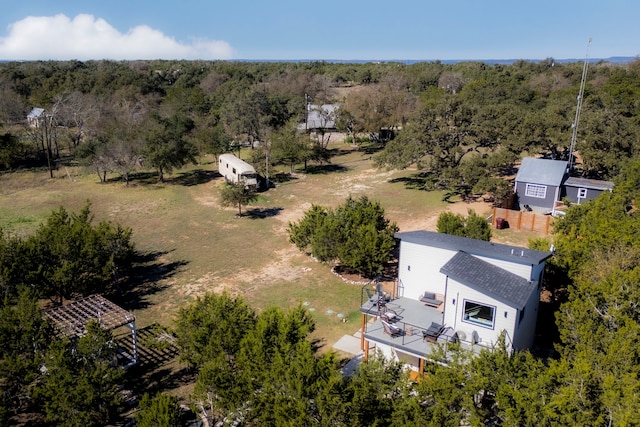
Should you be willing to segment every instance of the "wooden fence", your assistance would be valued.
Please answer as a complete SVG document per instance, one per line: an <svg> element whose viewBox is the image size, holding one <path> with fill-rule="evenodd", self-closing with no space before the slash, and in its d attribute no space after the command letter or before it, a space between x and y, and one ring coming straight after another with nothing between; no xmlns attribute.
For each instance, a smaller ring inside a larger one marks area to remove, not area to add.
<svg viewBox="0 0 640 427"><path fill-rule="evenodd" d="M552 220L551 216L533 212L519 211L501 208L494 208L491 220L492 226L496 227L497 219L500 218L507 222L507 227L519 230L523 230L547 234L550 234L550 225Z"/></svg>

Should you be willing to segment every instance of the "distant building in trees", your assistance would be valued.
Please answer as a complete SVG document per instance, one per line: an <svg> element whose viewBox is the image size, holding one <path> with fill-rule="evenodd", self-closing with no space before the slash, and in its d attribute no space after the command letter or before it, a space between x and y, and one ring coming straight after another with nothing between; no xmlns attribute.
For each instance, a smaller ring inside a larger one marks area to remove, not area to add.
<svg viewBox="0 0 640 427"><path fill-rule="evenodd" d="M320 106L312 104L307 105L304 127L304 130L311 132L320 130L329 131L336 131L336 110L339 106L336 104L324 104Z"/></svg>
<svg viewBox="0 0 640 427"><path fill-rule="evenodd" d="M30 113L27 116L27 124L32 128L36 128L40 127L40 121L45 118L45 110L42 108L37 107L32 109Z"/></svg>

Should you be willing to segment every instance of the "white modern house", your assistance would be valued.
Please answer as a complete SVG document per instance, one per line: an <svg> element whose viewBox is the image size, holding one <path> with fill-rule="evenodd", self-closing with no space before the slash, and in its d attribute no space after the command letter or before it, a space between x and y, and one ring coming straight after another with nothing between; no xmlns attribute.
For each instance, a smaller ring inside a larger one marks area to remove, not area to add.
<svg viewBox="0 0 640 427"><path fill-rule="evenodd" d="M393 291L388 294L364 288L361 310L362 316L362 348L367 354L372 345L386 356L403 360L421 372L426 358L435 343L444 344L458 342L464 347L478 351L483 348L492 348L502 333L509 351L530 348L533 343L536 326L541 283L546 260L552 253L427 231L398 232L395 237L400 240L400 253L397 282Z"/></svg>

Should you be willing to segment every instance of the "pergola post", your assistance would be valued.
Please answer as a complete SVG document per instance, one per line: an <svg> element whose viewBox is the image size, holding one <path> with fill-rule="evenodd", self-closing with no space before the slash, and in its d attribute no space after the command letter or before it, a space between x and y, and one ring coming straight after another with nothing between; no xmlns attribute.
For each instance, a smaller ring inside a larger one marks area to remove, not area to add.
<svg viewBox="0 0 640 427"><path fill-rule="evenodd" d="M135 322L135 320L134 320L127 325L131 330L132 341L133 359L133 363L134 365L138 363L137 339L137 332Z"/></svg>
<svg viewBox="0 0 640 427"><path fill-rule="evenodd" d="M361 339L360 347L364 352L365 348L364 346L365 344L365 338L364 338L366 322L366 315L364 314L362 314L361 319L362 317L361 334Z"/></svg>

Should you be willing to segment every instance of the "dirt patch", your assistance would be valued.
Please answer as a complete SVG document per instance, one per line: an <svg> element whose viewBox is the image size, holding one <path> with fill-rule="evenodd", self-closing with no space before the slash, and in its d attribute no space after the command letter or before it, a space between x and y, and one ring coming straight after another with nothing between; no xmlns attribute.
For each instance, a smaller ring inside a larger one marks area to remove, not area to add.
<svg viewBox="0 0 640 427"><path fill-rule="evenodd" d="M473 210L477 214L481 216L488 216L492 210L493 206L490 202L481 202L457 202L449 204L446 208L436 213L424 218L410 219L403 221L402 220L398 221L398 225L402 231L420 230L437 231L437 221L440 214L446 211L462 215L466 217L469 209Z"/></svg>

